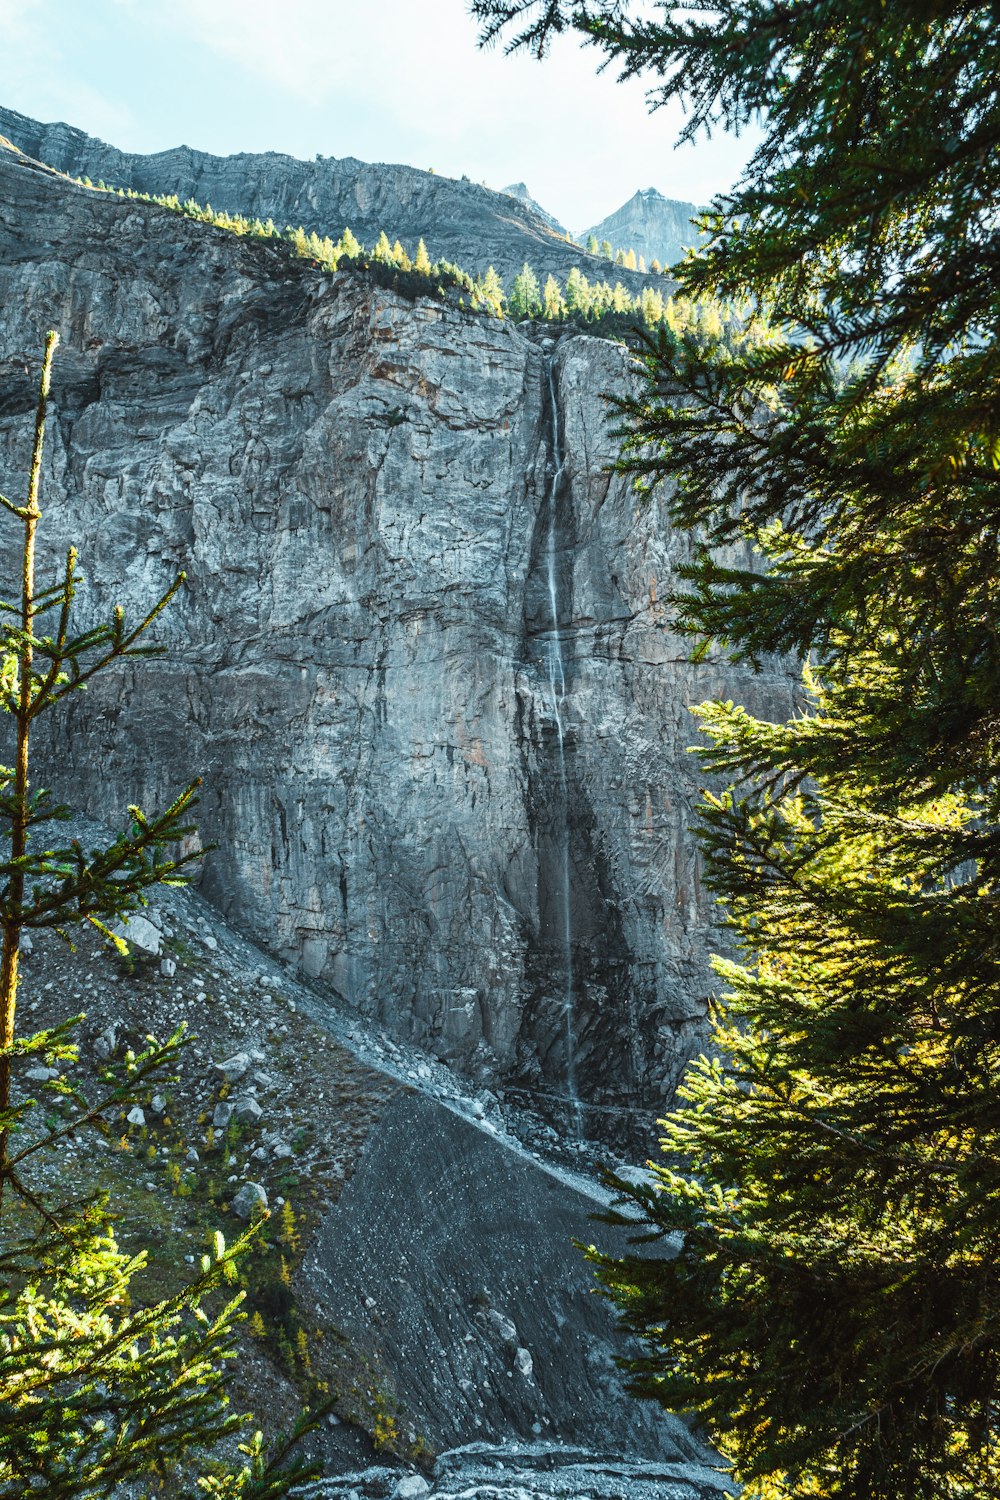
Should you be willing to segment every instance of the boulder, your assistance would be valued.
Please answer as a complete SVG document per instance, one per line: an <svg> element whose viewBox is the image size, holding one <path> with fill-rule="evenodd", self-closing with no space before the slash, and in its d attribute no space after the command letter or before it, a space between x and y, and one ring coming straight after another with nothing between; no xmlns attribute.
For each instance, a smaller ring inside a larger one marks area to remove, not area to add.
<svg viewBox="0 0 1000 1500"><path fill-rule="evenodd" d="M110 931L128 945L129 949L136 949L155 957L160 953L162 942L162 932L147 917L134 913L129 917L110 924Z"/></svg>
<svg viewBox="0 0 1000 1500"><path fill-rule="evenodd" d="M425 1478L417 1474L408 1474L399 1480L392 1493L392 1500L422 1500L431 1493L431 1486Z"/></svg>
<svg viewBox="0 0 1000 1500"><path fill-rule="evenodd" d="M486 1314L486 1318L503 1342L512 1346L517 1344L517 1329L515 1324L507 1317L494 1309L489 1309Z"/></svg>
<svg viewBox="0 0 1000 1500"><path fill-rule="evenodd" d="M231 1206L233 1211L239 1218L248 1221L258 1213L268 1211L268 1201L265 1189L259 1184L252 1182L247 1182L241 1187L232 1200Z"/></svg>
<svg viewBox="0 0 1000 1500"><path fill-rule="evenodd" d="M221 1072L226 1082L231 1083L238 1081L246 1074L251 1065L251 1059L248 1053L240 1051L221 1062L213 1064L217 1071Z"/></svg>
<svg viewBox="0 0 1000 1500"><path fill-rule="evenodd" d="M237 1121L241 1124L253 1125L259 1122L263 1115L263 1111L259 1103L251 1095L234 1100L233 1112Z"/></svg>

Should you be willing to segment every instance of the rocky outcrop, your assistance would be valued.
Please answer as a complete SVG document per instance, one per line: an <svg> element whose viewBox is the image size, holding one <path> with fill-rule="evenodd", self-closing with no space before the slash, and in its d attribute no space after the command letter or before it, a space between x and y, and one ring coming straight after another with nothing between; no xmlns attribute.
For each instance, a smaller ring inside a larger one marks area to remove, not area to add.
<svg viewBox="0 0 1000 1500"><path fill-rule="evenodd" d="M173 194L234 213L273 219L280 228L288 223L337 238L347 225L364 244L372 246L383 229L414 252L419 238L424 238L432 259L446 258L476 275L492 264L508 282L528 261L543 279L551 272L561 283L575 264L593 280L607 274L607 263L587 254L554 229L554 221L531 201L472 182L397 164L368 163L352 158L318 157L310 163L279 153L241 153L222 158L184 146L149 155L124 152L63 123L42 123L0 107L0 131L23 152L67 174L151 194ZM646 279L618 270L615 275L636 291Z"/></svg>
<svg viewBox="0 0 1000 1500"><path fill-rule="evenodd" d="M134 617L183 568L188 584L161 624L170 655L123 671L75 699L47 746L47 776L71 800L108 819L129 802L160 803L194 774L203 775L200 836L216 845L201 889L228 916L319 989L477 1077L525 1088L563 1117L591 1132L661 1108L704 1025L710 916L689 824L697 773L685 751L694 736L687 705L710 695L739 696L754 709L788 702L785 679L741 676L718 664L690 665L658 602L685 547L655 507L639 507L627 483L605 471L615 449L601 392L627 389L632 375L622 347L573 334L534 342L508 324L423 301L408 303L349 274L328 277L273 250L152 207L80 188L5 149L0 156L0 484L10 494L26 471L39 352L46 327L61 329L45 483L44 551L50 561L75 539L86 563L85 616L121 600ZM554 688L553 642L564 677Z"/></svg>
<svg viewBox="0 0 1000 1500"><path fill-rule="evenodd" d="M503 189L503 193L516 199L528 207L530 211L542 218L547 225L557 234L562 237L566 236L568 232L560 222L537 202L529 191L527 185L523 182L510 184Z"/></svg>
<svg viewBox="0 0 1000 1500"><path fill-rule="evenodd" d="M666 198L654 188L638 191L620 208L579 236L584 243L591 234L600 242L608 241L614 250L631 248L645 259L647 267L655 257L663 267L671 266L681 259L686 249L698 243L700 236L691 221L699 211L695 204Z"/></svg>

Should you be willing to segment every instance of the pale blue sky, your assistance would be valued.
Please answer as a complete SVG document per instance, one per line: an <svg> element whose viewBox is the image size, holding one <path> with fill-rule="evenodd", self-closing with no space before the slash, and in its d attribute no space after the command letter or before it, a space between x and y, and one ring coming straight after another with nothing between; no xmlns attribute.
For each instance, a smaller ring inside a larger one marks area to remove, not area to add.
<svg viewBox="0 0 1000 1500"><path fill-rule="evenodd" d="M219 153L273 149L308 158L317 154L403 162L500 186L523 179L539 202L576 232L615 209L638 188L653 186L672 197L702 202L733 183L749 151L748 143L721 136L675 151L680 115L661 111L648 115L641 84L620 85L610 73L596 76L597 54L566 38L547 61L479 52L463 0L151 0L0 0L0 49L3 104L39 119L66 121L127 149L152 152L182 143Z"/></svg>

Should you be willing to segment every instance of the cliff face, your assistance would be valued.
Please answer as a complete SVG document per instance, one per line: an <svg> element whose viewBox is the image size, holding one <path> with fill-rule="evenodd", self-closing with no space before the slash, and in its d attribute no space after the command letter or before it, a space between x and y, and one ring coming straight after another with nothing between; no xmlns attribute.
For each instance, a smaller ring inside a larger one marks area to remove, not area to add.
<svg viewBox="0 0 1000 1500"><path fill-rule="evenodd" d="M550 272L562 283L575 264L593 279L607 274L607 263L586 253L556 232L555 222L528 199L403 165L368 163L352 158L323 157L309 163L281 153L240 153L222 158L184 146L149 155L124 152L63 123L42 123L0 107L0 131L24 153L70 175L152 194L175 194L223 210L273 220L280 227L288 223L337 238L347 225L365 245L373 245L382 229L413 251L422 236L433 259L446 258L475 275L491 264L508 281L528 261L543 279ZM637 290L648 279L619 270L615 276Z"/></svg>
<svg viewBox="0 0 1000 1500"><path fill-rule="evenodd" d="M667 198L654 189L639 190L620 208L581 235L583 242L591 234L600 242L607 239L614 249L633 249L645 258L648 266L655 257L665 267L671 266L681 259L686 249L697 243L699 236L691 221L699 211L694 204Z"/></svg>
<svg viewBox="0 0 1000 1500"><path fill-rule="evenodd" d="M659 1109L703 1026L709 915L688 824L697 771L684 752L694 737L686 705L719 693L761 708L788 695L783 679L740 679L728 668L688 665L658 606L683 543L604 468L614 451L600 392L626 389L632 376L621 347L574 335L532 343L508 324L399 299L347 274L328 278L266 246L73 185L3 149L0 171L0 484L12 495L26 470L39 350L46 327L62 331L44 488L46 556L79 542L87 575L83 612L121 600L135 617L182 567L189 583L162 623L171 653L77 697L46 747L46 778L71 800L108 819L131 801L155 805L195 774L204 776L200 834L216 844L201 890L237 924L321 989L476 1076L524 1086L575 1126L597 1131L623 1111Z"/></svg>

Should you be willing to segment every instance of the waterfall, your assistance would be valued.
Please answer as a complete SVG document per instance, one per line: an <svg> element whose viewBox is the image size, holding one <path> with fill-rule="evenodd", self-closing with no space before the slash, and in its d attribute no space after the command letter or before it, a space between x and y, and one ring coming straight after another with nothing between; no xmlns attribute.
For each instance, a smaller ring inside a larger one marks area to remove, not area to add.
<svg viewBox="0 0 1000 1500"><path fill-rule="evenodd" d="M576 1043L572 915L570 869L570 815L565 740L565 716L567 687L557 562L558 502L565 466L561 443L553 364L550 359L547 372L550 397L553 471L546 498L544 562L551 624L546 650L551 708L557 739L558 801L557 809L560 886L559 901L563 963L563 1000L566 1059L565 1081L575 1134L582 1136L583 1110L576 1083Z"/></svg>

